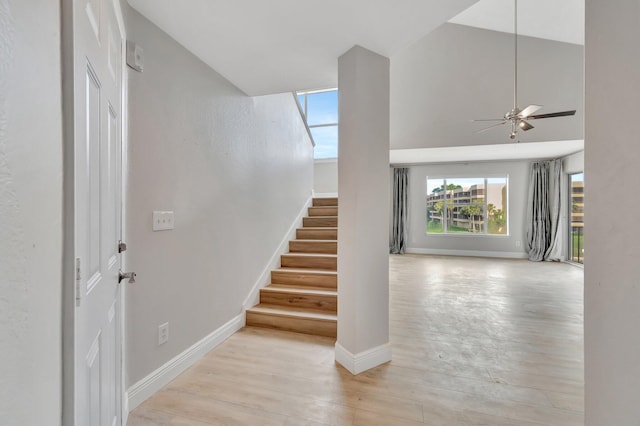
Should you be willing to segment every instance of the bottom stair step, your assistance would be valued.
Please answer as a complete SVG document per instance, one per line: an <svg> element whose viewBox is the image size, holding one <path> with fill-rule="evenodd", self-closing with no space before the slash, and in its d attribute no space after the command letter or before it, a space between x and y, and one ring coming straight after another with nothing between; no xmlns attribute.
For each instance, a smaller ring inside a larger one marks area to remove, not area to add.
<svg viewBox="0 0 640 426"><path fill-rule="evenodd" d="M272 284L260 290L260 302L264 304L307 309L336 314L337 310L337 291L323 288L305 287L296 287L284 285Z"/></svg>
<svg viewBox="0 0 640 426"><path fill-rule="evenodd" d="M260 304L251 308L246 311L246 325L271 328L307 334L333 337L337 337L337 315L317 312L311 312L299 309L289 307L277 306L266 304Z"/></svg>

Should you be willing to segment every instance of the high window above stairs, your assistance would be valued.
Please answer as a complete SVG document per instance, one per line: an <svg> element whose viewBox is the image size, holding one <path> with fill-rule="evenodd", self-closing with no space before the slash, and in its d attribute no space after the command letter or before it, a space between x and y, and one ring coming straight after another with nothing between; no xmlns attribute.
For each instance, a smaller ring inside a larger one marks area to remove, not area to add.
<svg viewBox="0 0 640 426"><path fill-rule="evenodd" d="M315 143L314 156L315 159L322 159L337 158L338 152L338 93L337 89L330 89L314 91L298 92L297 97L301 107Z"/></svg>

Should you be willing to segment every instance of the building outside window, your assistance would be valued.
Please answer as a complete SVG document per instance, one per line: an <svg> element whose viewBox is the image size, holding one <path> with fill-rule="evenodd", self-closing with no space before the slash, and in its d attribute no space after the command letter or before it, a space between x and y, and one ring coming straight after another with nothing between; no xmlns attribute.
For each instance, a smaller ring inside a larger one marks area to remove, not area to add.
<svg viewBox="0 0 640 426"><path fill-rule="evenodd" d="M584 173L569 174L571 220L569 232L569 259L574 262L584 264Z"/></svg>
<svg viewBox="0 0 640 426"><path fill-rule="evenodd" d="M427 178L426 210L427 234L456 234L479 235L508 235L508 176L503 177L453 178Z"/></svg>

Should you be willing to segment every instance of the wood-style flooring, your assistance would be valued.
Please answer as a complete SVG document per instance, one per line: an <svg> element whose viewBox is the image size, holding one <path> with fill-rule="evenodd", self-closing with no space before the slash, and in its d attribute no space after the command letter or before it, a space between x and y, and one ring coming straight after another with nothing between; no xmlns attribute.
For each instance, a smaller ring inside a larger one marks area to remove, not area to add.
<svg viewBox="0 0 640 426"><path fill-rule="evenodd" d="M130 413L128 425L296 425L415 425L566 426L583 425L583 270L571 265L556 263L534 263L530 261L412 255L390 256L390 325L393 361L354 377L334 362L334 339L251 327L241 330L164 388Z"/></svg>

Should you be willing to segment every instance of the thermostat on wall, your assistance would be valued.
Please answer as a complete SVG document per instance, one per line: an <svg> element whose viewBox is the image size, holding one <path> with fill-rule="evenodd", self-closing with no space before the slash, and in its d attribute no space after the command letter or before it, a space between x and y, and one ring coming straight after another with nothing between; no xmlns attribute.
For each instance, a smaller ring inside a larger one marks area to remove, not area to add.
<svg viewBox="0 0 640 426"><path fill-rule="evenodd" d="M142 47L131 41L127 41L126 46L127 44L127 65L133 69L142 73L143 69L143 51Z"/></svg>

